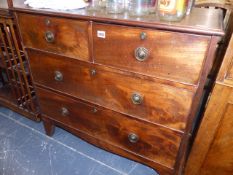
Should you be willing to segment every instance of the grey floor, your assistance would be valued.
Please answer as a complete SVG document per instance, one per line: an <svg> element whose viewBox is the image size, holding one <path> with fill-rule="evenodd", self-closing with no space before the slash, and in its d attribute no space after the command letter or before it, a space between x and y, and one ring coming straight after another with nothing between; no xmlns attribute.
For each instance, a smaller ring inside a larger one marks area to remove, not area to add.
<svg viewBox="0 0 233 175"><path fill-rule="evenodd" d="M0 175L75 175L73 174L80 175L156 175L155 171L150 168L135 162L113 154L98 148L87 143L67 132L57 127L53 137L49 137L44 134L42 123L37 123L25 118L18 114L4 107L0 107Z"/></svg>

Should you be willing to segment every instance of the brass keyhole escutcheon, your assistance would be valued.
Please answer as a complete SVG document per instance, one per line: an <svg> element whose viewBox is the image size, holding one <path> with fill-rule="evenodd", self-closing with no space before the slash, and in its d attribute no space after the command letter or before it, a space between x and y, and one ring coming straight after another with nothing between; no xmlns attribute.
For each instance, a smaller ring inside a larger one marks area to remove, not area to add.
<svg viewBox="0 0 233 175"><path fill-rule="evenodd" d="M62 81L63 79L63 74L59 71L55 71L55 74L54 79L57 81Z"/></svg>
<svg viewBox="0 0 233 175"><path fill-rule="evenodd" d="M93 113L97 113L98 112L97 108L93 108L92 111Z"/></svg>
<svg viewBox="0 0 233 175"><path fill-rule="evenodd" d="M50 19L45 19L45 22L46 26L49 26L51 23Z"/></svg>
<svg viewBox="0 0 233 175"><path fill-rule="evenodd" d="M141 40L145 40L147 38L147 34L145 32L141 32L140 34L140 38Z"/></svg>
<svg viewBox="0 0 233 175"><path fill-rule="evenodd" d="M68 116L69 114L69 110L67 108L63 107L62 106L61 111L62 116Z"/></svg>
<svg viewBox="0 0 233 175"><path fill-rule="evenodd" d="M92 76L95 76L97 73L98 72L94 69L91 69L90 72Z"/></svg>

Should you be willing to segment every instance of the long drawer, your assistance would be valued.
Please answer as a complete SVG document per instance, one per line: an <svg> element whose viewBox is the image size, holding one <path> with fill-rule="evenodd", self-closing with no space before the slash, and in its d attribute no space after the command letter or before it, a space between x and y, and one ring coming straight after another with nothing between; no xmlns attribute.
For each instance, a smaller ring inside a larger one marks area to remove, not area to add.
<svg viewBox="0 0 233 175"><path fill-rule="evenodd" d="M134 154L139 155L168 167L173 168L179 147L182 135L181 133L173 131L169 129L144 122L143 123L137 120L129 118L127 116L101 107L88 104L78 101L72 99L41 88L37 88L38 98L39 96L41 110L43 114L48 116L54 120L63 123L67 126L88 134L105 142L116 146L122 149L130 151Z"/></svg>
<svg viewBox="0 0 233 175"><path fill-rule="evenodd" d="M106 67L86 63L60 56L46 53L37 52L32 50L28 50L28 54L30 59L30 63L33 77L36 84L39 84L85 100L108 108L132 116L180 130L184 130L192 101L193 93L187 90L182 89L163 84L157 83L152 80L148 80L125 74L117 72L113 72L113 70L105 68Z"/></svg>
<svg viewBox="0 0 233 175"><path fill-rule="evenodd" d="M17 15L23 41L26 47L34 48L55 53L65 55L77 59L85 61L89 61L90 57L89 52L89 42L88 29L89 21L83 21L68 19L52 17L39 15L31 15L29 14L19 13Z"/></svg>
<svg viewBox="0 0 233 175"><path fill-rule="evenodd" d="M93 30L94 59L96 63L107 65L143 74L190 84L197 84L199 79L200 75L206 56L211 38L208 36L199 36L197 35L174 32L163 31L140 28L94 23Z"/></svg>

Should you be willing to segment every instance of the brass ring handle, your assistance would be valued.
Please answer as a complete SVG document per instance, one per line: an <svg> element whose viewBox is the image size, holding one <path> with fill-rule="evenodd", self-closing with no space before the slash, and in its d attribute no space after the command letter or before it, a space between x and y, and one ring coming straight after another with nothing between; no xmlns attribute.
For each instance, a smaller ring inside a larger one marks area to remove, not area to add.
<svg viewBox="0 0 233 175"><path fill-rule="evenodd" d="M46 41L50 43L54 42L55 38L55 36L53 32L49 31L45 32L45 37Z"/></svg>
<svg viewBox="0 0 233 175"><path fill-rule="evenodd" d="M59 71L55 71L55 75L54 79L57 81L62 81L63 79L63 74Z"/></svg>
<svg viewBox="0 0 233 175"><path fill-rule="evenodd" d="M68 116L69 114L69 110L67 108L63 107L62 106L61 111L62 116Z"/></svg>
<svg viewBox="0 0 233 175"><path fill-rule="evenodd" d="M137 143L139 139L139 136L138 135L134 133L130 133L128 136L128 140L132 143Z"/></svg>
<svg viewBox="0 0 233 175"><path fill-rule="evenodd" d="M133 93L131 97L132 102L137 105L142 104L143 100L143 97L138 93Z"/></svg>
<svg viewBox="0 0 233 175"><path fill-rule="evenodd" d="M139 47L135 49L135 58L139 61L144 61L148 58L149 54L149 53L148 49L147 49L143 47Z"/></svg>

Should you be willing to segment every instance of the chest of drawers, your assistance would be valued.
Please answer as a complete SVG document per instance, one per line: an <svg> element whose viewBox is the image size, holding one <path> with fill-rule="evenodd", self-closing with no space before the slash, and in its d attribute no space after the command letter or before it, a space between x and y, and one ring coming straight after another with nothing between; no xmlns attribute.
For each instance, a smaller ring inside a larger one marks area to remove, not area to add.
<svg viewBox="0 0 233 175"><path fill-rule="evenodd" d="M204 83L214 58L214 54L219 37L223 34L220 20L210 24L205 24L204 18L211 14L215 18L220 19L221 15L220 11L201 9L195 9L192 15L181 23L169 25L158 21L151 21L152 17L139 20L133 19L124 19L122 15L116 18L101 11L94 15L82 10L72 14L66 13L59 14L55 11L42 11L28 8L20 4L15 10L23 43L30 61L30 66L38 95L42 117L47 134L52 135L55 125L62 127L75 134L85 140L102 148L145 164L152 167L162 175L181 174L184 165L190 133L197 108L202 94ZM196 19L200 12L203 16L200 22ZM196 22L192 22L195 18Z"/></svg>

